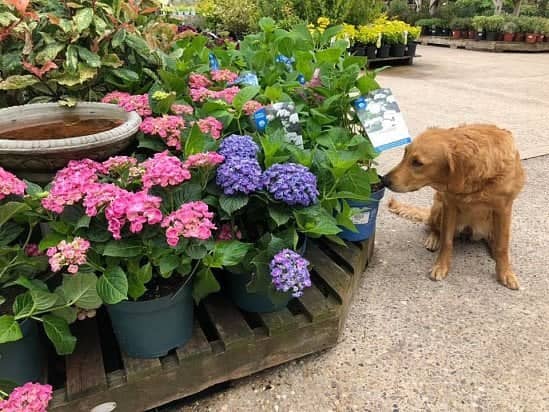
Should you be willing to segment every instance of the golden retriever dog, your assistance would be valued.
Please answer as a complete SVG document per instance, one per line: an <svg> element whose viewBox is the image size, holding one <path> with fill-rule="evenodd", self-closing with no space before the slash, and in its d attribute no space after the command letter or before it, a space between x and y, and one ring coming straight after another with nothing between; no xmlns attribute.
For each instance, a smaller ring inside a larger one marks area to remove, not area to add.
<svg viewBox="0 0 549 412"><path fill-rule="evenodd" d="M404 156L400 163L383 178L384 185L394 192L410 192L429 186L435 190L434 203L428 210L402 204L391 198L389 208L392 212L412 220L424 222L428 225L429 234L425 242L426 248L432 251L439 249L439 253L431 273L431 280L441 280L447 277L450 268L454 238L460 234L470 234L474 240L486 240L496 264L496 271L499 282L511 289L519 289L519 283L510 263L509 248L513 202L525 184L525 174L511 133L492 125L472 124L449 129L433 128L424 132L406 147Z"/></svg>

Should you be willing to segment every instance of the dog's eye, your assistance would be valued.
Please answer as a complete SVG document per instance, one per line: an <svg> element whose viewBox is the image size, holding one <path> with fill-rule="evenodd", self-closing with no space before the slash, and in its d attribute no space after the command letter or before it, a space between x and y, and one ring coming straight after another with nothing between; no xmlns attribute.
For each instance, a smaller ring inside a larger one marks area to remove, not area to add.
<svg viewBox="0 0 549 412"><path fill-rule="evenodd" d="M413 159L412 162L412 166L415 167L419 167L423 166L423 163L421 161L417 159Z"/></svg>

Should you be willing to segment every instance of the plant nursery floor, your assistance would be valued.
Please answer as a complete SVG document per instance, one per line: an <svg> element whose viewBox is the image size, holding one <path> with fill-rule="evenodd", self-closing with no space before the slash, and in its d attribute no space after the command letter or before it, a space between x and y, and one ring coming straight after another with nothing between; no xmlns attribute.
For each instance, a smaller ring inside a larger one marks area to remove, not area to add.
<svg viewBox="0 0 549 412"><path fill-rule="evenodd" d="M430 282L427 275L435 256L421 247L424 234L421 226L392 216L386 210L387 195L380 210L375 255L366 273L366 278L353 303L341 341L335 348L233 383L231 387L163 408L157 411L261 411L301 412L348 411L549 411L549 156L524 160L529 181L516 204L513 222L512 257L523 288L516 293L496 283L494 266L482 244L457 244L451 275L441 283ZM423 56L414 65L395 68L379 76L382 85L393 89L414 136L428 126L449 126L472 121L492 122L514 131L523 157L531 157L549 153L549 55L492 54L419 46L417 52ZM412 194L399 195L399 199L422 205L429 204L432 194L429 189ZM384 172L399 161L401 150L382 155L380 170Z"/></svg>

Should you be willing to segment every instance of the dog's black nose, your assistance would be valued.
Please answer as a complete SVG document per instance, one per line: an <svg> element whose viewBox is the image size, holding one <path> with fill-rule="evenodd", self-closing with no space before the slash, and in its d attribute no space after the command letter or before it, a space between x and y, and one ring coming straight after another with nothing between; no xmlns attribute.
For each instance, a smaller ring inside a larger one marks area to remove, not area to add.
<svg viewBox="0 0 549 412"><path fill-rule="evenodd" d="M388 175L384 175L381 179L382 182L384 186L389 188L391 184L390 176Z"/></svg>

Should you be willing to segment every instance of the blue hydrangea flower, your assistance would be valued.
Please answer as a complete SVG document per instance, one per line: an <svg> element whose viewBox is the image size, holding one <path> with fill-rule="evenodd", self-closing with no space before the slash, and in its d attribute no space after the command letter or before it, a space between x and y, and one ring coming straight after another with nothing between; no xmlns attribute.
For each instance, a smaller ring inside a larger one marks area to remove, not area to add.
<svg viewBox="0 0 549 412"><path fill-rule="evenodd" d="M217 169L216 184L222 188L225 195L234 195L239 193L244 194L250 194L262 188L262 171L257 159L237 158L229 158Z"/></svg>
<svg viewBox="0 0 549 412"><path fill-rule="evenodd" d="M245 136L237 135L233 134L222 141L219 148L218 153L222 154L226 159L237 158L243 158L256 159L259 148L257 144L253 140L250 136L244 135Z"/></svg>
<svg viewBox="0 0 549 412"><path fill-rule="evenodd" d="M299 297L303 295L303 290L311 285L310 273L308 269L310 262L294 251L288 249L284 249L277 253L270 263L270 270L272 278L272 282L276 290L283 292L291 292L293 297Z"/></svg>
<svg viewBox="0 0 549 412"><path fill-rule="evenodd" d="M266 190L277 200L282 201L292 206L296 205L309 206L317 202L319 193L317 187L317 177L304 166L292 163L286 164L275 164L263 173L263 183Z"/></svg>

